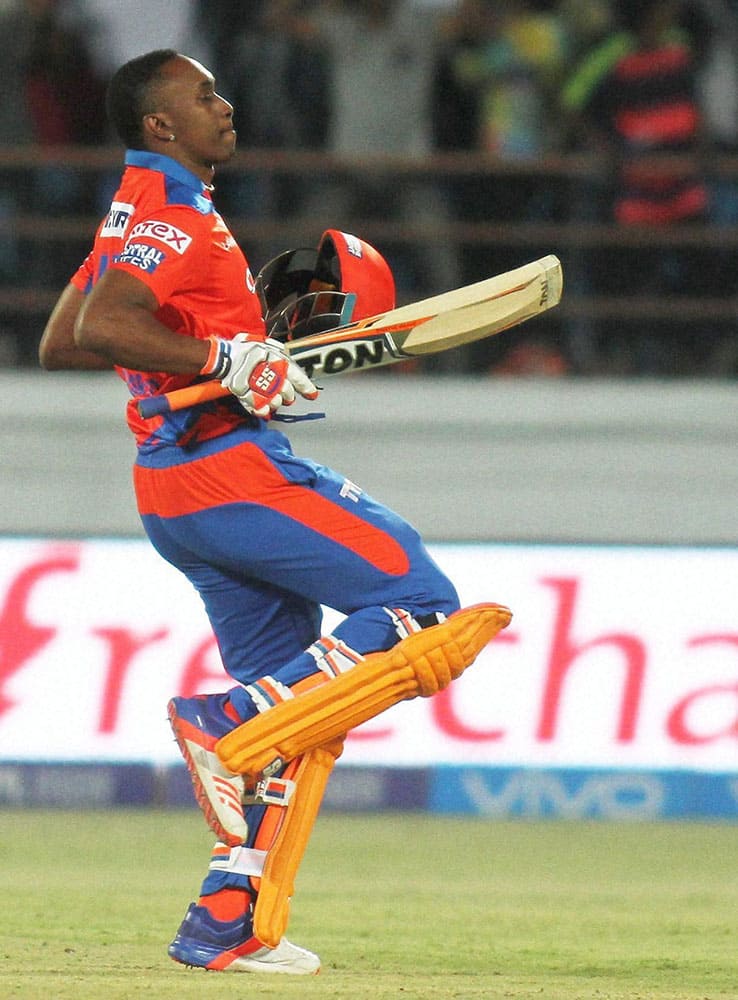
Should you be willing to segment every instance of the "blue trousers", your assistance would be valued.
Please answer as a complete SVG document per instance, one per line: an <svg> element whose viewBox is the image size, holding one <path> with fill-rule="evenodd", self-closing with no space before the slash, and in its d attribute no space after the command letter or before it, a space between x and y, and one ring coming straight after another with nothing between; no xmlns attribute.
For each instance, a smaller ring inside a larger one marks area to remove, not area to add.
<svg viewBox="0 0 738 1000"><path fill-rule="evenodd" d="M452 613L460 607L455 589L428 553L414 527L333 470L294 455L286 436L262 424L254 428L239 428L223 436L184 449L171 447L140 455L133 470L137 499L145 530L158 553L187 576L201 596L228 674L240 684L230 692L232 703L243 720L253 716L258 708L244 687L267 675L290 688L317 672L315 657L304 651L320 637L323 604L346 616L331 634L359 655L389 648L399 640L393 608L417 618ZM227 886L247 886L247 879L234 874L212 871L203 884L203 895ZM248 809L249 845L258 832L262 806Z"/></svg>
<svg viewBox="0 0 738 1000"><path fill-rule="evenodd" d="M384 608L401 608L415 616L454 612L460 604L454 587L435 563L412 526L337 473L310 460L295 457L285 435L261 425L257 429L243 428L185 450L167 447L139 458L135 468L136 491L144 527L156 550L189 578L201 596L228 674L243 685L287 667L320 633L322 604L347 616L333 633L361 654L390 647L399 639Z"/></svg>

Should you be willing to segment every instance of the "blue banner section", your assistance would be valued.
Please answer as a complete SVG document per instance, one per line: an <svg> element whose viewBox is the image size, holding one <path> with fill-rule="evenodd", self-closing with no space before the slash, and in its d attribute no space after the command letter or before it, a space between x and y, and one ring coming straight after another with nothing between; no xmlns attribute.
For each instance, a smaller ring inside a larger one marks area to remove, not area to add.
<svg viewBox="0 0 738 1000"><path fill-rule="evenodd" d="M196 804L192 782L186 766L177 764L166 767L162 773L163 783L163 801L166 806L177 807L191 806Z"/></svg>
<svg viewBox="0 0 738 1000"><path fill-rule="evenodd" d="M342 766L334 771L327 788L322 807L325 811L344 812L378 811L395 809L408 810L426 810L429 797L429 770L424 768L393 768ZM173 765L164 771L164 803L169 806L184 806L193 805L195 800L189 775L184 765Z"/></svg>
<svg viewBox="0 0 738 1000"><path fill-rule="evenodd" d="M496 819L514 818L584 820L648 820L691 819L738 820L738 773L726 774L676 771L462 767L403 768L339 766L331 777L322 807L325 812L359 813L397 810L455 814L471 814ZM189 775L183 764L160 769L148 764L82 763L29 763L0 761L0 807L103 808L134 806L197 808Z"/></svg>
<svg viewBox="0 0 738 1000"><path fill-rule="evenodd" d="M0 764L0 806L13 807L33 807L79 809L124 806L150 806L158 802L158 782L155 768L146 764L61 763L26 763L4 762Z"/></svg>
<svg viewBox="0 0 738 1000"><path fill-rule="evenodd" d="M391 768L340 766L333 772L325 794L322 808L327 811L353 812L390 810L423 811L428 807L430 783L430 768Z"/></svg>
<svg viewBox="0 0 738 1000"><path fill-rule="evenodd" d="M644 820L691 818L738 820L738 773L726 774L674 771L639 771L617 770L438 767L431 770L429 811L444 813L469 813L495 818L525 817L530 818Z"/></svg>

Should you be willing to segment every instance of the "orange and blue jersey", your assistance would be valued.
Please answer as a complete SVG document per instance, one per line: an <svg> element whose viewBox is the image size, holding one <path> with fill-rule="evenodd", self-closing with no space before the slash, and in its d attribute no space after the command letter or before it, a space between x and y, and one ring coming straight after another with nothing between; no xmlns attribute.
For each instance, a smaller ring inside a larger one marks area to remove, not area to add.
<svg viewBox="0 0 738 1000"><path fill-rule="evenodd" d="M208 403L145 421L130 404L127 416L138 445L133 477L139 511L146 533L159 553L187 576L202 597L227 672L244 686L269 676L286 689L300 689L319 673L315 656L326 661L328 673L337 656L321 646L307 652L320 636L321 606L328 606L347 616L332 634L354 656L393 645L398 638L395 608L414 616L451 613L459 607L457 593L426 551L414 528L333 470L295 455L287 438L266 421L250 417L233 396L229 401ZM129 150L122 182L96 235L93 250L72 280L82 290L90 289L108 268L122 269L147 285L158 300L157 319L185 337L232 336L240 330L265 337L259 302L246 259L213 205L208 187L169 156ZM134 396L164 392L193 381L192 377L118 369ZM243 717L258 710L251 696L242 687Z"/></svg>
<svg viewBox="0 0 738 1000"><path fill-rule="evenodd" d="M266 337L261 308L247 260L213 203L209 188L197 177L169 156L129 149L125 157L126 169L109 211L98 227L92 250L71 281L86 294L108 268L123 270L141 281L153 292L159 305L155 315L162 324L183 335L204 339L213 334L227 339L239 332ZM147 450L163 445L213 438L248 420L245 413L235 400L228 400L146 421L140 417L132 400L126 417L140 449ZM158 394L193 383L193 376L117 369L134 397Z"/></svg>

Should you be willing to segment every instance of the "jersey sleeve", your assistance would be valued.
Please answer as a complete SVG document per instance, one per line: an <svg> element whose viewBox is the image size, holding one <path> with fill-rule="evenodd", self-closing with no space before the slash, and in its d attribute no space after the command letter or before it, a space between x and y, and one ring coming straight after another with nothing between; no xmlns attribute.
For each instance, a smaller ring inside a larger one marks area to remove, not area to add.
<svg viewBox="0 0 738 1000"><path fill-rule="evenodd" d="M91 251L77 270L69 280L82 293L87 294L91 289L94 282L94 255Z"/></svg>
<svg viewBox="0 0 738 1000"><path fill-rule="evenodd" d="M160 306L176 292L185 292L197 285L207 264L210 236L209 218L194 209L182 206L170 206L157 209L150 217L137 221L128 234L123 248L110 263L108 267L126 271L145 283L155 295Z"/></svg>

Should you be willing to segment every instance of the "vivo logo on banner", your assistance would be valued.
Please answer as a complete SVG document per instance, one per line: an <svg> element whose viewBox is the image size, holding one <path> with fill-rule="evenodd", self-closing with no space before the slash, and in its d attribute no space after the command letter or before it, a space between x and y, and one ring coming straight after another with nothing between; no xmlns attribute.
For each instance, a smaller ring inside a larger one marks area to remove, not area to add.
<svg viewBox="0 0 738 1000"><path fill-rule="evenodd" d="M703 816L724 819L735 819L738 812L738 781L728 774L715 774L693 771L647 771L609 770L448 767L440 767L431 772L430 807L433 812L475 814L497 819L514 818L604 819L623 821L636 821Z"/></svg>
<svg viewBox="0 0 738 1000"><path fill-rule="evenodd" d="M340 765L424 766L438 764L536 768L693 769L716 772L735 770L738 747L738 625L733 602L738 576L738 552L730 549L683 549L556 546L436 545L431 552L456 583L464 605L491 600L510 605L515 618L458 681L434 698L404 702L352 733ZM0 538L0 760L130 760L168 763L179 759L166 722L166 702L172 695L221 690L229 686L197 593L143 541L95 541L60 543ZM504 795L547 797L577 811L614 794L613 787L590 784L575 796L539 778L540 785L506 789ZM653 808L656 790L643 785L638 808ZM326 631L338 617L326 611Z"/></svg>
<svg viewBox="0 0 738 1000"><path fill-rule="evenodd" d="M603 774L590 773L578 784L568 781L562 773L531 770L514 772L500 788L494 788L478 770L470 769L460 775L458 779L472 807L472 811L496 818L518 815L528 817L554 816L567 819L579 819L595 817L621 820L630 819L655 819L663 812L664 786L658 777L640 774L618 773Z"/></svg>

